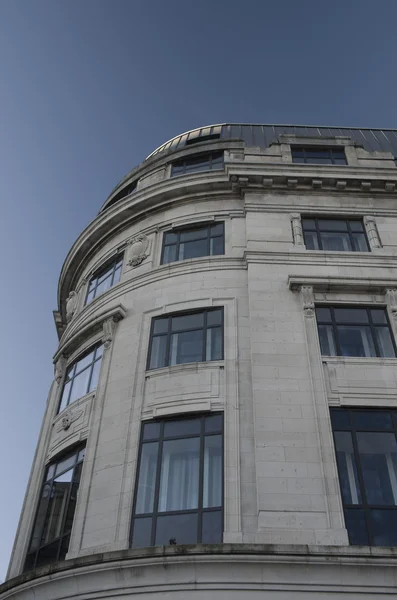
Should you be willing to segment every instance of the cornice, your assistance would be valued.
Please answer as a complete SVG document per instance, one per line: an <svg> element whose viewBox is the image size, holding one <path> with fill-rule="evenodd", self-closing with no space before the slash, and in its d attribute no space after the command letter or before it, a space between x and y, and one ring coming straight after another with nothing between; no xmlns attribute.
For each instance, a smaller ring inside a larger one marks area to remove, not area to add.
<svg viewBox="0 0 397 600"><path fill-rule="evenodd" d="M328 277L326 276L322 277L306 275L290 275L288 278L288 286L291 291L299 291L304 286L308 286L312 287L314 292L336 292L341 290L351 292L366 292L383 294L388 289L397 287L397 274L395 278L348 277Z"/></svg>
<svg viewBox="0 0 397 600"><path fill-rule="evenodd" d="M253 263L262 264L283 264L286 266L290 265L323 266L357 267L396 269L396 280L397 278L397 257L393 255L386 255L382 253L368 252L327 252L307 250L304 247L302 250L280 251L247 250L245 253L247 264Z"/></svg>

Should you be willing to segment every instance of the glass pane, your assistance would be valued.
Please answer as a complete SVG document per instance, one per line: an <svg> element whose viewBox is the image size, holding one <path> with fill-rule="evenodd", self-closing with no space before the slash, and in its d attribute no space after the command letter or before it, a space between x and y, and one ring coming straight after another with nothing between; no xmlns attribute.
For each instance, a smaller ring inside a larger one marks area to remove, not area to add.
<svg viewBox="0 0 397 600"><path fill-rule="evenodd" d="M366 495L368 503L374 505L397 505L397 443L394 433L368 432L357 432L357 440Z"/></svg>
<svg viewBox="0 0 397 600"><path fill-rule="evenodd" d="M192 242L181 242L179 249L179 254L178 259L182 260L204 256L208 255L209 251L208 242L207 236L205 239L199 240Z"/></svg>
<svg viewBox="0 0 397 600"><path fill-rule="evenodd" d="M302 219L302 226L304 230L310 229L315 230L315 220L313 219Z"/></svg>
<svg viewBox="0 0 397 600"><path fill-rule="evenodd" d="M210 415L205 418L205 432L208 433L222 431L222 424L223 420L222 415Z"/></svg>
<svg viewBox="0 0 397 600"><path fill-rule="evenodd" d="M200 439L199 437L166 441L163 444L158 512L162 512L192 509L198 508Z"/></svg>
<svg viewBox="0 0 397 600"><path fill-rule="evenodd" d="M61 401L59 409L58 413L65 409L68 403L69 395L71 384L70 380L69 382L65 384L63 389Z"/></svg>
<svg viewBox="0 0 397 600"><path fill-rule="evenodd" d="M368 252L369 250L367 243L366 238L364 234L353 234L353 236L354 250L360 252Z"/></svg>
<svg viewBox="0 0 397 600"><path fill-rule="evenodd" d="M103 344L102 344L98 346L97 347L95 351L95 359L97 359L103 355Z"/></svg>
<svg viewBox="0 0 397 600"><path fill-rule="evenodd" d="M330 150L331 149L325 148L305 148L305 154L307 158L324 158L329 159L331 155Z"/></svg>
<svg viewBox="0 0 397 600"><path fill-rule="evenodd" d="M210 239L210 254L211 256L224 254L224 242L223 237L216 237Z"/></svg>
<svg viewBox="0 0 397 600"><path fill-rule="evenodd" d="M346 165L347 163L346 158L334 158L333 160L333 164L342 165Z"/></svg>
<svg viewBox="0 0 397 600"><path fill-rule="evenodd" d="M106 279L111 276L112 276L113 270L113 265L114 264L110 265L103 271L97 277L97 282L98 286L100 284Z"/></svg>
<svg viewBox="0 0 397 600"><path fill-rule="evenodd" d="M164 437L173 437L190 435L199 434L201 427L201 418L196 418L194 419L181 419L170 421L166 421L164 425Z"/></svg>
<svg viewBox="0 0 397 600"><path fill-rule="evenodd" d="M318 241L318 237L316 232L306 232L308 231L304 232L304 238L306 249L315 250L319 250L320 248Z"/></svg>
<svg viewBox="0 0 397 600"><path fill-rule="evenodd" d="M193 544L197 542L197 513L189 514L172 515L164 516L159 516L157 519L157 528L156 532L155 545L183 544Z"/></svg>
<svg viewBox="0 0 397 600"><path fill-rule="evenodd" d="M69 403L70 403L79 398L83 396L88 392L88 387L90 378L91 368L87 368L74 378L72 382L72 388L70 396Z"/></svg>
<svg viewBox="0 0 397 600"><path fill-rule="evenodd" d="M91 352L84 357L77 361L76 366L76 371L75 371L77 374L83 370L89 365L93 362L94 356L94 350L91 351Z"/></svg>
<svg viewBox="0 0 397 600"><path fill-rule="evenodd" d="M330 323L331 321L331 312L329 308L322 307L318 307L317 309L316 307L316 317L318 321Z"/></svg>
<svg viewBox="0 0 397 600"><path fill-rule="evenodd" d="M97 297L101 294L108 290L111 286L112 282L112 273L108 274L107 278L102 281L102 282L97 285L95 292L95 297Z"/></svg>
<svg viewBox="0 0 397 600"><path fill-rule="evenodd" d="M138 514L151 513L153 510L157 465L158 447L158 442L151 442L142 445L137 494L136 507L135 512Z"/></svg>
<svg viewBox="0 0 397 600"><path fill-rule="evenodd" d="M213 157L211 167L212 170L224 169L224 158L222 154L221 156L217 157Z"/></svg>
<svg viewBox="0 0 397 600"><path fill-rule="evenodd" d="M216 309L218 310L214 310L208 311L207 316L207 326L217 325L221 325L222 319L222 309Z"/></svg>
<svg viewBox="0 0 397 600"><path fill-rule="evenodd" d="M149 367L150 369L159 368L166 366L167 362L166 352L167 340L167 336L163 335L153 337L152 341L150 362Z"/></svg>
<svg viewBox="0 0 397 600"><path fill-rule="evenodd" d="M94 289L93 291L89 292L87 295L86 300L86 304L87 304L94 299L95 295Z"/></svg>
<svg viewBox="0 0 397 600"><path fill-rule="evenodd" d="M222 506L222 484L223 480L222 467L222 436L220 435L205 436L204 459L203 501L203 508Z"/></svg>
<svg viewBox="0 0 397 600"><path fill-rule="evenodd" d="M152 518L150 517L146 518L139 518L134 520L132 543L132 547L146 547L151 546L151 540Z"/></svg>
<svg viewBox="0 0 397 600"><path fill-rule="evenodd" d="M51 496L48 509L46 521L46 530L43 542L47 543L61 535L62 531L63 518L65 514L67 507L69 492L71 485L73 471L72 469L62 474L54 481L51 492Z"/></svg>
<svg viewBox="0 0 397 600"><path fill-rule="evenodd" d="M332 162L330 158L322 157L307 157L305 161L308 164L332 164Z"/></svg>
<svg viewBox="0 0 397 600"><path fill-rule="evenodd" d="M345 509L345 519L346 527L348 532L350 544L353 545L369 545L368 533L367 528L365 517L364 510L360 509Z"/></svg>
<svg viewBox="0 0 397 600"><path fill-rule="evenodd" d="M352 247L348 233L333 233L321 232L321 238L323 250L328 251L352 251Z"/></svg>
<svg viewBox="0 0 397 600"><path fill-rule="evenodd" d="M368 315L366 309L354 308L335 308L334 313L337 323L368 323Z"/></svg>
<svg viewBox="0 0 397 600"><path fill-rule="evenodd" d="M344 220L318 219L318 226L321 231L332 231L347 232L348 230L346 221Z"/></svg>
<svg viewBox="0 0 397 600"><path fill-rule="evenodd" d="M177 246L175 245L170 245L164 247L163 259L162 264L167 264L171 262L173 262L177 260L176 255Z"/></svg>
<svg viewBox="0 0 397 600"><path fill-rule="evenodd" d="M172 165L172 169L171 176L174 176L179 175L184 173L184 163L180 164L174 164Z"/></svg>
<svg viewBox="0 0 397 600"><path fill-rule="evenodd" d="M370 328L365 326L343 326L337 326L341 356L372 357L376 356L376 353Z"/></svg>
<svg viewBox="0 0 397 600"><path fill-rule="evenodd" d="M35 551L33 554L28 554L24 565L24 571L27 571L33 569L35 565L36 553L35 555Z"/></svg>
<svg viewBox="0 0 397 600"><path fill-rule="evenodd" d="M331 409L330 414L331 414L331 418L333 430L346 429L350 429L349 411L341 409Z"/></svg>
<svg viewBox="0 0 397 600"><path fill-rule="evenodd" d="M153 334L156 334L167 333L168 331L169 318L160 318L154 320L153 330Z"/></svg>
<svg viewBox="0 0 397 600"><path fill-rule="evenodd" d="M224 228L224 224L222 223L217 223L213 225L211 225L210 230L210 235L213 236L223 236Z"/></svg>
<svg viewBox="0 0 397 600"><path fill-rule="evenodd" d="M72 483L71 490L67 508L66 516L62 533L71 531L72 527L76 504L77 499L78 483Z"/></svg>
<svg viewBox="0 0 397 600"><path fill-rule="evenodd" d="M143 429L143 439L145 440L158 438L160 434L160 423L156 422L155 423L151 422L153 423L148 423L144 424Z"/></svg>
<svg viewBox="0 0 397 600"><path fill-rule="evenodd" d="M201 311L201 313L195 313L187 315L179 316L172 318L172 330L173 332L177 331L193 329L203 327L204 319L204 315Z"/></svg>
<svg viewBox="0 0 397 600"><path fill-rule="evenodd" d="M164 244L176 244L178 240L178 234L174 232L168 232L164 234Z"/></svg>
<svg viewBox="0 0 397 600"><path fill-rule="evenodd" d="M335 442L339 476L339 477L343 500L345 504L361 504L362 501L358 478L356 461L355 459L351 433L346 431L347 432L335 432Z"/></svg>
<svg viewBox="0 0 397 600"><path fill-rule="evenodd" d="M58 559L58 551L60 542L59 540L55 542L46 546L39 551L37 556L36 567L37 567L54 562Z"/></svg>
<svg viewBox="0 0 397 600"><path fill-rule="evenodd" d="M84 448L79 452L77 460L80 461L84 459L86 451L86 448Z"/></svg>
<svg viewBox="0 0 397 600"><path fill-rule="evenodd" d="M337 355L334 337L333 329L332 325L323 325L319 324L318 329L321 352L323 356L335 356Z"/></svg>
<svg viewBox="0 0 397 600"><path fill-rule="evenodd" d="M67 535L62 538L59 554L59 556L58 560L64 560L68 551L69 547L70 539L70 535Z"/></svg>
<svg viewBox="0 0 397 600"><path fill-rule="evenodd" d="M119 282L120 278L121 270L121 266L115 270L113 278L113 285L117 284Z"/></svg>
<svg viewBox="0 0 397 600"><path fill-rule="evenodd" d="M88 392L93 390L96 389L98 382L101 365L101 359L94 363L91 379Z"/></svg>
<svg viewBox="0 0 397 600"><path fill-rule="evenodd" d="M222 543L223 532L222 519L222 515L221 511L212 511L210 512L204 512L202 516L202 543L207 544L217 544Z"/></svg>
<svg viewBox="0 0 397 600"><path fill-rule="evenodd" d="M203 330L196 330L183 333L179 333L171 335L171 352L170 363L171 365L203 361Z"/></svg>
<svg viewBox="0 0 397 600"><path fill-rule="evenodd" d="M51 464L53 465L48 466L45 479L46 481L52 478L55 472L55 464Z"/></svg>
<svg viewBox="0 0 397 600"><path fill-rule="evenodd" d="M382 357L395 357L395 352L392 341L390 331L388 327L375 327L375 333L379 349L380 355Z"/></svg>
<svg viewBox="0 0 397 600"><path fill-rule="evenodd" d="M74 453L73 455L66 457L64 460L60 461L56 464L56 468L55 473L57 475L73 467L76 461L76 456Z"/></svg>
<svg viewBox="0 0 397 600"><path fill-rule="evenodd" d="M202 228L197 228L197 229L181 231L180 236L180 242L185 242L198 240L207 239L208 235L208 227L204 227Z"/></svg>
<svg viewBox="0 0 397 600"><path fill-rule="evenodd" d="M222 360L222 331L220 327L215 327L207 329L206 348L206 360Z"/></svg>
<svg viewBox="0 0 397 600"><path fill-rule="evenodd" d="M397 546L397 510L392 510L372 509L370 512L370 517L372 536L372 545L383 546Z"/></svg>
<svg viewBox="0 0 397 600"><path fill-rule="evenodd" d="M194 172L209 170L209 161L206 159L197 159L195 160L189 160L189 162L186 162L185 171L185 173L189 173Z"/></svg>
<svg viewBox="0 0 397 600"><path fill-rule="evenodd" d="M363 224L361 221L349 221L350 228L352 232L362 232L364 231Z"/></svg>
<svg viewBox="0 0 397 600"><path fill-rule="evenodd" d="M39 505L34 527L32 538L29 550L35 549L40 545L48 507L50 496L50 485L45 485L43 488Z"/></svg>
<svg viewBox="0 0 397 600"><path fill-rule="evenodd" d="M392 418L391 413L382 411L369 410L371 411L351 411L351 417L354 428L359 429L368 429L372 430L383 429L389 430L393 428Z"/></svg>
<svg viewBox="0 0 397 600"><path fill-rule="evenodd" d="M387 322L386 313L384 309L371 309L370 312L373 323L380 324L387 324Z"/></svg>

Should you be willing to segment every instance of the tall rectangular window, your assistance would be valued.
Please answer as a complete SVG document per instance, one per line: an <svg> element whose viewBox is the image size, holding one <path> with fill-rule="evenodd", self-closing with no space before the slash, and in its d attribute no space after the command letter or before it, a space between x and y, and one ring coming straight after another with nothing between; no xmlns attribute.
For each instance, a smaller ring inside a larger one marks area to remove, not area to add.
<svg viewBox="0 0 397 600"><path fill-rule="evenodd" d="M209 543L218 543L222 542L223 521L223 420L220 414L210 415L159 421L152 421L144 424L142 428L138 473L135 493L132 546L137 547L176 544Z"/></svg>
<svg viewBox="0 0 397 600"><path fill-rule="evenodd" d="M292 161L293 163L312 164L320 164L347 165L347 162L345 152L343 148L339 148L324 146L315 146L311 147L297 146L291 146Z"/></svg>
<svg viewBox="0 0 397 600"><path fill-rule="evenodd" d="M98 381L100 369L103 350L103 345L98 345L93 348L87 353L72 363L67 369L59 408L58 412L60 412L72 402L92 391L96 388Z"/></svg>
<svg viewBox="0 0 397 600"><path fill-rule="evenodd" d="M211 224L169 231L164 233L163 240L163 247L161 264L166 264L175 261L205 256L220 255L224 254L224 223L220 222Z"/></svg>
<svg viewBox="0 0 397 600"><path fill-rule="evenodd" d="M123 261L123 255L117 255L111 262L107 262L101 269L94 274L89 283L85 304L87 304L95 298L106 291L119 282L120 278Z"/></svg>
<svg viewBox="0 0 397 600"><path fill-rule="evenodd" d="M361 220L347 219L334 219L314 218L302 218L302 225L305 244L306 248L312 250L337 251L345 251L368 252L370 248L368 243L363 224Z"/></svg>
<svg viewBox="0 0 397 600"><path fill-rule="evenodd" d="M397 546L397 410L361 409L331 409L331 415L341 491L344 508L346 526L348 531L350 543L356 545Z"/></svg>
<svg viewBox="0 0 397 600"><path fill-rule="evenodd" d="M85 449L80 447L49 465L46 470L33 530L24 570L29 570L53 562L63 560L68 550L77 498Z"/></svg>
<svg viewBox="0 0 397 600"><path fill-rule="evenodd" d="M197 154L190 156L188 156L178 161L172 162L171 173L171 177L190 173L214 170L224 170L224 153L222 152L217 152Z"/></svg>
<svg viewBox="0 0 397 600"><path fill-rule="evenodd" d="M223 308L218 308L186 313L180 313L163 317L157 317L152 320L148 363L147 368L152 369L184 363L218 360L223 359Z"/></svg>
<svg viewBox="0 0 397 600"><path fill-rule="evenodd" d="M316 306L316 315L322 355L330 356L379 357L396 357L395 344L385 308L354 306Z"/></svg>

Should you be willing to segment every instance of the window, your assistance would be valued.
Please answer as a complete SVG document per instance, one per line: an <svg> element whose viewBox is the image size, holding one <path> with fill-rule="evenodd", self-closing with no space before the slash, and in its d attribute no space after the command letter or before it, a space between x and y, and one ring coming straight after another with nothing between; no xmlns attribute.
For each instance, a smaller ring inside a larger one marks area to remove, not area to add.
<svg viewBox="0 0 397 600"><path fill-rule="evenodd" d="M107 205L106 208L108 208L129 195L136 190L137 186L138 180L137 180L130 183L115 195L112 199Z"/></svg>
<svg viewBox="0 0 397 600"><path fill-rule="evenodd" d="M339 251L349 251L368 252L369 248L363 224L361 220L343 219L303 218L302 225L306 248L312 250Z"/></svg>
<svg viewBox="0 0 397 600"><path fill-rule="evenodd" d="M347 164L344 148L320 147L301 147L291 146L292 161L293 163L320 164L348 165Z"/></svg>
<svg viewBox="0 0 397 600"><path fill-rule="evenodd" d="M207 141L215 140L220 138L220 134L218 133L219 134L214 133L214 134L203 135L190 138L186 141L186 146L191 145L202 142Z"/></svg>
<svg viewBox="0 0 397 600"><path fill-rule="evenodd" d="M100 295L119 282L123 260L123 255L117 255L111 262L107 262L106 265L94 274L89 283L87 295L85 304L87 304Z"/></svg>
<svg viewBox="0 0 397 600"><path fill-rule="evenodd" d="M343 501L346 525L351 545L366 545L397 546L397 411L391 410L331 409L331 415L341 491Z"/></svg>
<svg viewBox="0 0 397 600"><path fill-rule="evenodd" d="M385 309L358 306L352 307L337 307L324 306L315 308L321 349L322 354L328 356L382 357L396 357L395 347L393 338Z"/></svg>
<svg viewBox="0 0 397 600"><path fill-rule="evenodd" d="M99 345L71 364L67 370L63 388L59 411L60 412L72 402L92 391L96 388L100 370L103 349L103 345Z"/></svg>
<svg viewBox="0 0 397 600"><path fill-rule="evenodd" d="M165 233L163 239L162 264L166 264L175 261L198 257L224 254L224 223L213 223L215 224L198 226L192 228L170 231Z"/></svg>
<svg viewBox="0 0 397 600"><path fill-rule="evenodd" d="M70 534L72 527L77 498L77 492L79 485L85 449L80 447L47 467L42 488L31 539L24 570L32 569L53 562L64 559L69 547Z"/></svg>
<svg viewBox="0 0 397 600"><path fill-rule="evenodd" d="M132 547L139 547L174 544L209 543L222 543L223 521L222 514L223 484L222 415L218 414L171 420L149 422L143 425L141 439L139 464L134 506L134 514L132 536Z"/></svg>
<svg viewBox="0 0 397 600"><path fill-rule="evenodd" d="M224 157L223 152L216 152L212 153L207 153L189 156L179 161L172 163L171 177L188 173L213 170L223 170L224 166Z"/></svg>
<svg viewBox="0 0 397 600"><path fill-rule="evenodd" d="M148 366L148 370L178 364L203 361L219 360L223 358L223 308L204 310L199 312L181 313L164 317L157 317L152 320L152 324Z"/></svg>

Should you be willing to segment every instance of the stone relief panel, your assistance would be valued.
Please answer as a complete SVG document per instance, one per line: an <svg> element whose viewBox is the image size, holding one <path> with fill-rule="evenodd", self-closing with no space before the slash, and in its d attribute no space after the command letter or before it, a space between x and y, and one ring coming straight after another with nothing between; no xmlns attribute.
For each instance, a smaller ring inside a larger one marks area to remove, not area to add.
<svg viewBox="0 0 397 600"><path fill-rule="evenodd" d="M145 234L138 234L130 239L127 245L126 254L126 266L132 268L139 266L150 254L150 244L149 240Z"/></svg>
<svg viewBox="0 0 397 600"><path fill-rule="evenodd" d="M90 419L94 401L95 394L91 393L74 402L56 417L53 424L51 434L48 454L46 458L47 461L54 456L69 446L79 441L86 439L88 435Z"/></svg>
<svg viewBox="0 0 397 600"><path fill-rule="evenodd" d="M144 387L143 416L148 418L162 415L216 409L224 407L224 369L218 363L200 365L192 364L172 367L147 373Z"/></svg>

